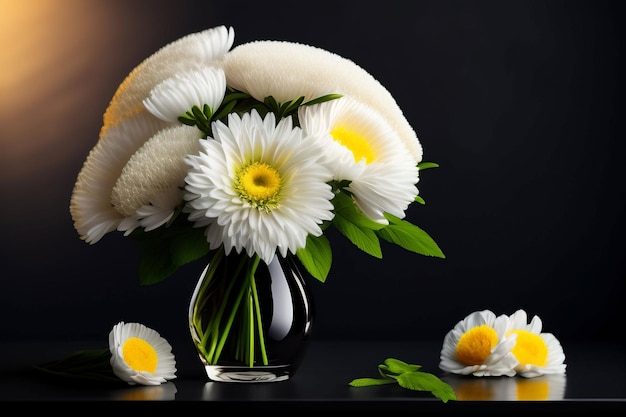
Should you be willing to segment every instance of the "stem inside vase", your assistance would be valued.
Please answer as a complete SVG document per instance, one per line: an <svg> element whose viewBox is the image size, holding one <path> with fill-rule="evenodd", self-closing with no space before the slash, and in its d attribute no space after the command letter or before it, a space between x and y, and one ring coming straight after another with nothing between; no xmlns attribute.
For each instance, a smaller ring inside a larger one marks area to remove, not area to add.
<svg viewBox="0 0 626 417"><path fill-rule="evenodd" d="M215 252L200 278L193 294L189 309L189 322L192 338L210 379L246 382L268 380L286 379L293 373L302 356L311 331L312 311L310 295L295 260L276 256L269 266L257 256L249 257L244 253L238 254L233 251L227 256L221 248Z"/></svg>

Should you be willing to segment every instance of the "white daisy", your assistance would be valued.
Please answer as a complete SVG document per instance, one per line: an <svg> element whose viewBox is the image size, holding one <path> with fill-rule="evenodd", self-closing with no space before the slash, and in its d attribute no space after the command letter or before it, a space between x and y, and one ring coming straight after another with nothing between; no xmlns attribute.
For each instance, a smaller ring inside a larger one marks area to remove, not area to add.
<svg viewBox="0 0 626 417"><path fill-rule="evenodd" d="M131 385L158 385L172 379L176 378L176 363L171 346L159 333L139 323L126 323L122 321L113 327L109 335L109 349L112 356L110 361L114 373L121 379Z"/></svg>
<svg viewBox="0 0 626 417"><path fill-rule="evenodd" d="M147 98L151 90L160 83L176 74L191 70L214 66L218 66L217 60L225 54L232 46L234 42L234 31L232 27L219 26L196 33L190 34L166 45L147 58L131 71L118 88L105 112L103 130L119 123L127 117L147 111L143 104L143 100Z"/></svg>
<svg viewBox="0 0 626 417"><path fill-rule="evenodd" d="M234 247L239 254L244 248L250 256L257 254L269 265L278 249L283 256L305 246L307 234L318 236L322 234L320 224L325 220L332 220L332 191L328 183L331 179L330 171L319 162L321 152L303 138L302 129L292 126L291 118L282 119L277 125L274 114L268 113L263 120L255 110L240 117L235 112L228 115L228 125L218 121L213 124L214 140L201 141L203 149L199 156L191 156L186 159L192 168L186 178L186 211L190 212L189 220L194 221L196 227L206 227L207 240L213 250L223 244L227 254Z"/></svg>
<svg viewBox="0 0 626 417"><path fill-rule="evenodd" d="M206 103L214 113L221 103L226 91L226 82L224 72L219 68L207 67L197 70L188 71L176 74L172 77L165 80L152 89L149 97L143 101L146 108L154 115L162 120L177 123L179 117L196 106L201 109Z"/></svg>
<svg viewBox="0 0 626 417"><path fill-rule="evenodd" d="M146 112L127 118L122 122L103 133L101 137L87 157L78 175L70 201L70 212L76 229L82 239L91 244L98 242L104 235L116 229L126 217L111 204L111 195L116 182L120 176L124 167L133 154L151 137L157 132L169 125Z"/></svg>
<svg viewBox="0 0 626 417"><path fill-rule="evenodd" d="M362 212L373 220L382 224L388 224L383 213L389 213L400 218L405 218L405 211L417 196L418 168L398 135L378 112L357 100L347 97L339 99L311 106L304 106L299 109L299 121L305 133L320 140L325 153L324 159L334 172L334 180L351 180L348 189L352 194L356 204Z"/></svg>
<svg viewBox="0 0 626 417"><path fill-rule="evenodd" d="M401 138L416 163L422 160L422 148L414 130L409 123L390 92L374 77L352 61L320 48L291 42L279 41L254 41L235 47L219 60L225 72L228 85L245 92L262 101L266 96L272 96L279 102L286 102L304 96L306 101L328 94L335 93L355 98L373 108L384 117Z"/></svg>
<svg viewBox="0 0 626 417"><path fill-rule="evenodd" d="M515 343L515 336L506 337L505 333L508 319L506 315L496 316L491 310L482 310L470 314L458 323L445 336L441 353L439 366L442 370L457 374L480 376L515 376L514 368L519 363L510 351Z"/></svg>
<svg viewBox="0 0 626 417"><path fill-rule="evenodd" d="M522 377L534 377L549 374L561 374L565 373L566 366L564 363L565 357L562 346L553 334L549 333L542 333L542 321L536 314L528 324L527 320L527 315L525 311L520 309L510 316L506 331L506 335L516 335L516 342L512 350L512 352L519 362L515 369Z"/></svg>
<svg viewBox="0 0 626 417"><path fill-rule="evenodd" d="M198 154L201 148L200 143L203 133L195 127L182 125L163 129L140 147L132 156L124 167L111 192L111 202L118 212L125 216L124 220L116 227L127 235L140 226L149 231L161 226L171 219L178 205L183 201L185 180L188 167L183 159L189 154Z"/></svg>

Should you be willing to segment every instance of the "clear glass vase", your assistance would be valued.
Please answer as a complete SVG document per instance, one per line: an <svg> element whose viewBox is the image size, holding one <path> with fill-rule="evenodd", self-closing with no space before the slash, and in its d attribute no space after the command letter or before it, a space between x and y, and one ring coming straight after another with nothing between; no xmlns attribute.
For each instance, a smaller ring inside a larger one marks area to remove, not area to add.
<svg viewBox="0 0 626 417"><path fill-rule="evenodd" d="M201 275L190 302L189 311L189 323L192 339L210 381L251 383L258 382L273 382L286 380L293 376L304 355L311 332L313 316L313 307L311 298L296 258L292 256L282 257L278 253L268 266L259 258L233 252L226 256L221 248L213 256Z"/></svg>

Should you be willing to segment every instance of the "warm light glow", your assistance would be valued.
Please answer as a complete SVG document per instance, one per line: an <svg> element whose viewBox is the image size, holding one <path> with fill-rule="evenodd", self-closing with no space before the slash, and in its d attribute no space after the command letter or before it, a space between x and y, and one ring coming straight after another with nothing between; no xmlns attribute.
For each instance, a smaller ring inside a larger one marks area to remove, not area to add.
<svg viewBox="0 0 626 417"><path fill-rule="evenodd" d="M123 35L110 30L113 25L110 20L124 15L119 3L104 1L63 0L0 0L0 158L4 179L8 182L29 180L29 176L38 177L43 173L57 172L59 166L71 168L59 160L69 160L73 155L68 149L81 149L77 144L84 144L85 153L97 141L102 111L120 80L116 78L106 85L99 71L108 71L116 63L102 57L112 55L113 46L119 47ZM77 172L80 166L73 168Z"/></svg>
<svg viewBox="0 0 626 417"><path fill-rule="evenodd" d="M86 28L96 18L91 3L78 0L59 2L47 0L0 0L0 84L0 114L3 154L9 161L22 160L28 155L47 155L46 148L51 147L50 139L55 132L68 130L63 124L72 123L71 116L81 93L80 82L84 83L84 69L87 62L96 58L82 34L88 32ZM17 169L20 164L14 164Z"/></svg>

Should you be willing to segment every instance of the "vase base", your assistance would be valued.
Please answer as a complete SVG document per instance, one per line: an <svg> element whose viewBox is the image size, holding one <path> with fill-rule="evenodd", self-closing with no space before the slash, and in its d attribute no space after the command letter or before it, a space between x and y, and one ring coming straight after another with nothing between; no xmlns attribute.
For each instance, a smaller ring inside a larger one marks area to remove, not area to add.
<svg viewBox="0 0 626 417"><path fill-rule="evenodd" d="M207 365L205 367L208 378L212 381L219 382L249 383L272 382L277 382L289 379L292 373L291 365L271 366L256 366L251 368L243 366L231 366Z"/></svg>

